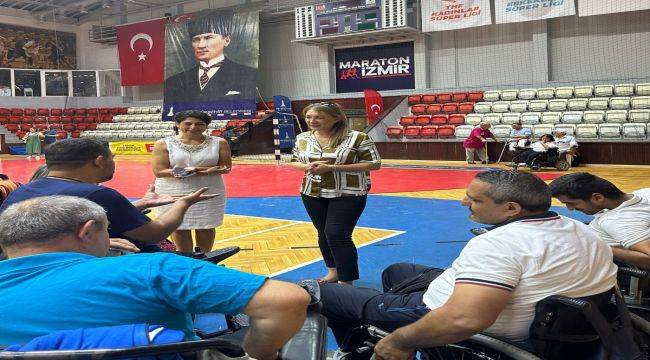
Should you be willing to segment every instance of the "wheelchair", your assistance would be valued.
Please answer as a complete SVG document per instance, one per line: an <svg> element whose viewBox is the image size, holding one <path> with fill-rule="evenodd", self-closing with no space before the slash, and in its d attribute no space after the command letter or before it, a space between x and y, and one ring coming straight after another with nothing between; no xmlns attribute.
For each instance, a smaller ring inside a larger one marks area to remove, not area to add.
<svg viewBox="0 0 650 360"><path fill-rule="evenodd" d="M543 167L553 167L561 171L566 171L572 166L565 158L561 158L557 148L550 148L545 152L540 154L534 159L530 165L530 169L536 171L540 170ZM513 154L513 159L511 165L513 170L517 170L519 163L523 163L522 154L529 149L517 148Z"/></svg>
<svg viewBox="0 0 650 360"><path fill-rule="evenodd" d="M479 333L464 341L439 347L417 350L417 358L425 360L451 359L514 360L566 359L646 359L648 355L648 322L631 319L620 292L616 288L604 293L582 298L570 298L556 295L545 298L536 305L535 316L530 328L530 339L525 343L516 343L487 334ZM372 326L361 326L351 331L341 347L345 360L372 360L374 345L389 333Z"/></svg>
<svg viewBox="0 0 650 360"><path fill-rule="evenodd" d="M628 308L633 318L637 316L647 321L650 321L650 296L647 291L650 291L650 271L631 267L623 263L616 263L619 267L618 272L618 282Z"/></svg>

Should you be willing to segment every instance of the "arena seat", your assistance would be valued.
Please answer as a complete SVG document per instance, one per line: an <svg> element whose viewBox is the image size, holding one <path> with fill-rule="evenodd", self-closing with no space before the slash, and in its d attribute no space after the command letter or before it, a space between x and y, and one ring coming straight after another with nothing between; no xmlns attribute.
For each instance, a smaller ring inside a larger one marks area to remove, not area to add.
<svg viewBox="0 0 650 360"><path fill-rule="evenodd" d="M77 124L75 127L75 129L79 131L83 131L87 129L86 126L86 124Z"/></svg>
<svg viewBox="0 0 650 360"><path fill-rule="evenodd" d="M463 102L465 103L460 103L458 107L458 112L464 114L468 114L473 112L474 110L474 103L470 102Z"/></svg>
<svg viewBox="0 0 650 360"><path fill-rule="evenodd" d="M510 101L517 100L518 95L519 91L518 89L506 89L501 91L500 95L500 99L506 101Z"/></svg>
<svg viewBox="0 0 650 360"><path fill-rule="evenodd" d="M53 116L62 116L63 114L63 109L57 108L54 108L50 109L50 115Z"/></svg>
<svg viewBox="0 0 650 360"><path fill-rule="evenodd" d="M84 108L78 108L73 110L75 111L74 113L75 115L82 116L86 115L86 109Z"/></svg>
<svg viewBox="0 0 650 360"><path fill-rule="evenodd" d="M544 100L553 99L555 95L555 88L549 87L545 88L541 88L537 89L536 97L539 99Z"/></svg>
<svg viewBox="0 0 650 360"><path fill-rule="evenodd" d="M411 107L411 113L414 115L421 115L426 113L426 105L419 104L421 105L415 105Z"/></svg>
<svg viewBox="0 0 650 360"><path fill-rule="evenodd" d="M558 112L546 112L542 113L540 118L540 122L544 124L556 124L561 122L561 119L562 113Z"/></svg>
<svg viewBox="0 0 650 360"><path fill-rule="evenodd" d="M71 108L67 108L63 109L63 115L68 116L74 116L75 114L75 109Z"/></svg>
<svg viewBox="0 0 650 360"><path fill-rule="evenodd" d="M452 93L452 97L451 101L457 103L462 103L467 101L468 97L468 93L466 92L459 92L455 93Z"/></svg>
<svg viewBox="0 0 650 360"><path fill-rule="evenodd" d="M585 111L583 114L583 119L584 123L589 124L599 124L604 122L605 115L605 111L599 110L592 110L590 111Z"/></svg>
<svg viewBox="0 0 650 360"><path fill-rule="evenodd" d="M57 131L56 136L59 139L66 139L68 137L68 133L65 131Z"/></svg>
<svg viewBox="0 0 650 360"><path fill-rule="evenodd" d="M3 125L8 124L9 120L9 117L7 116L0 116L0 125Z"/></svg>
<svg viewBox="0 0 650 360"><path fill-rule="evenodd" d="M649 109L650 107L650 96L639 96L635 97L631 97L631 108L634 109Z"/></svg>
<svg viewBox="0 0 650 360"><path fill-rule="evenodd" d="M391 129L398 128L400 129L400 136L398 137L401 137L402 133L401 127L397 126L389 126L386 133L387 137L392 138L393 136L391 132L389 132ZM224 130L219 129L215 129L211 131L211 136L219 137L223 134Z"/></svg>
<svg viewBox="0 0 650 360"><path fill-rule="evenodd" d="M388 126L388 127L385 134L387 138L396 139L400 139L403 137L404 133L404 129L402 126L396 125L394 126ZM218 130L212 130L212 135L215 136L219 136L224 132L221 130L216 129ZM215 135L215 132L218 132L218 135Z"/></svg>
<svg viewBox="0 0 650 360"><path fill-rule="evenodd" d="M11 115L16 116L22 116L23 114L23 109L21 108L11 108Z"/></svg>
<svg viewBox="0 0 650 360"><path fill-rule="evenodd" d="M649 123L650 121L650 110L630 110L628 113L628 118L629 122L634 123Z"/></svg>
<svg viewBox="0 0 650 360"><path fill-rule="evenodd" d="M578 124L576 127L576 137L579 138L598 138L598 125L596 124Z"/></svg>
<svg viewBox="0 0 650 360"><path fill-rule="evenodd" d="M490 130L495 137L497 138L504 139L509 137L511 130L511 126L509 125L500 124L498 125L494 125Z"/></svg>
<svg viewBox="0 0 650 360"><path fill-rule="evenodd" d="M537 91L537 89L533 88L527 88L519 90L518 95L518 99L523 100L530 100L535 99Z"/></svg>
<svg viewBox="0 0 650 360"><path fill-rule="evenodd" d="M50 110L47 108L38 108L37 111L37 115L42 116L50 116Z"/></svg>
<svg viewBox="0 0 650 360"><path fill-rule="evenodd" d="M590 98L588 101L588 108L591 110L607 110L609 107L609 98L603 97L596 97L594 98Z"/></svg>
<svg viewBox="0 0 650 360"><path fill-rule="evenodd" d="M511 125L520 122L521 114L519 113L505 113L502 115L501 122L502 124Z"/></svg>
<svg viewBox="0 0 650 360"><path fill-rule="evenodd" d="M563 99L552 99L548 101L548 110L551 111L565 111L567 108L567 104L568 100L565 98L561 98Z"/></svg>
<svg viewBox="0 0 650 360"><path fill-rule="evenodd" d="M420 133L420 137L423 138L435 138L437 137L438 127L437 125L426 125L421 128Z"/></svg>
<svg viewBox="0 0 650 360"><path fill-rule="evenodd" d="M531 100L529 103L528 110L532 112L539 112L546 111L548 107L548 100ZM539 91L538 94L539 96Z"/></svg>
<svg viewBox="0 0 650 360"><path fill-rule="evenodd" d="M574 96L578 98L588 98L593 96L594 87L591 85L586 85L584 86L576 86L574 89Z"/></svg>
<svg viewBox="0 0 650 360"><path fill-rule="evenodd" d="M612 97L609 103L610 109L616 110L620 110L629 109L630 107L630 97Z"/></svg>
<svg viewBox="0 0 650 360"><path fill-rule="evenodd" d="M453 138L455 135L455 127L452 125L442 125L438 127L438 138Z"/></svg>
<svg viewBox="0 0 650 360"><path fill-rule="evenodd" d="M483 96L483 100L486 102L492 102L500 100L500 95L501 91L499 90L487 90L489 91L484 91Z"/></svg>
<svg viewBox="0 0 650 360"><path fill-rule="evenodd" d="M630 96L634 95L634 84L617 84L615 85L614 86L614 95L619 96Z"/></svg>
<svg viewBox="0 0 650 360"><path fill-rule="evenodd" d="M98 111L99 115L109 115L110 113L110 108L99 108Z"/></svg>
<svg viewBox="0 0 650 360"><path fill-rule="evenodd" d="M47 122L47 118L44 116L35 116L33 119L34 123L41 124L45 124Z"/></svg>
<svg viewBox="0 0 650 360"><path fill-rule="evenodd" d="M466 115L464 114L453 114L448 116L447 123L450 125L461 125L465 124L466 120Z"/></svg>
<svg viewBox="0 0 650 360"><path fill-rule="evenodd" d="M555 90L555 97L561 99L568 99L573 97L574 95L574 87L557 87Z"/></svg>
<svg viewBox="0 0 650 360"><path fill-rule="evenodd" d="M492 106L492 102L486 102L488 101L484 102L479 102L475 103L474 107L474 111L477 113L487 113L491 112Z"/></svg>
<svg viewBox="0 0 650 360"><path fill-rule="evenodd" d="M19 129L22 131L28 132L28 131L34 126L30 124L26 124L24 123L20 125Z"/></svg>
<svg viewBox="0 0 650 360"><path fill-rule="evenodd" d="M14 133L18 131L19 130L19 126L18 124L14 124L8 123L10 124L6 124L5 127L7 130Z"/></svg>
<svg viewBox="0 0 650 360"><path fill-rule="evenodd" d="M521 115L521 123L524 124L533 125L538 124L540 120L541 114L540 112L526 112Z"/></svg>
<svg viewBox="0 0 650 360"><path fill-rule="evenodd" d="M473 114L467 114L465 118L465 124L475 126L477 125L482 121L484 114L479 114L475 113Z"/></svg>
<svg viewBox="0 0 650 360"><path fill-rule="evenodd" d="M569 135L575 135L576 124L569 124L563 123L565 124L560 123L562 124L555 124L554 127L554 131L561 131L565 132Z"/></svg>
<svg viewBox="0 0 650 360"><path fill-rule="evenodd" d="M448 123L448 119L449 115L445 114L439 114L435 115L432 115L430 119L430 124L433 125L445 125Z"/></svg>
<svg viewBox="0 0 650 360"><path fill-rule="evenodd" d="M442 106L442 112L446 114L450 114L457 113L458 111L458 103L447 103Z"/></svg>
<svg viewBox="0 0 650 360"><path fill-rule="evenodd" d="M24 109L23 110L23 115L26 116L36 116L37 114L37 113L36 109L30 108L26 108Z"/></svg>
<svg viewBox="0 0 650 360"><path fill-rule="evenodd" d="M460 125L455 128L455 137L463 139L468 137L471 132L474 128L474 126L472 125Z"/></svg>
<svg viewBox="0 0 650 360"><path fill-rule="evenodd" d="M468 102L474 102L474 103L483 101L483 91L473 91L468 93ZM650 83L648 87L650 88L650 87ZM649 90L649 95L650 93L650 89Z"/></svg>
<svg viewBox="0 0 650 360"><path fill-rule="evenodd" d="M515 101L510 102L509 107L509 111L511 112L522 113L528 111L529 100L517 100Z"/></svg>
<svg viewBox="0 0 650 360"><path fill-rule="evenodd" d="M501 123L501 120L502 114L498 113L489 113L484 115L482 121L485 122L489 123L493 125L496 125Z"/></svg>
<svg viewBox="0 0 650 360"><path fill-rule="evenodd" d="M80 132L78 131L74 131L71 133L71 137L74 138L79 138L80 136Z"/></svg>
<svg viewBox="0 0 650 360"><path fill-rule="evenodd" d="M442 105L440 104L431 104L426 107L426 113L431 115L438 114L442 111Z"/></svg>
<svg viewBox="0 0 650 360"><path fill-rule="evenodd" d="M20 139L24 139L23 138L26 134L26 132L22 131L16 131L15 135Z"/></svg>
<svg viewBox="0 0 650 360"><path fill-rule="evenodd" d="M583 112L579 111L566 111L568 112L563 112L562 115L561 122L567 124L578 124L582 123L583 116Z"/></svg>
<svg viewBox="0 0 650 360"><path fill-rule="evenodd" d="M432 104L436 102L436 95L434 94L426 94L421 96L421 103L426 104Z"/></svg>
<svg viewBox="0 0 650 360"><path fill-rule="evenodd" d="M450 93L441 93L436 95L436 102L440 104L443 104L448 103L452 101L452 94Z"/></svg>
<svg viewBox="0 0 650 360"><path fill-rule="evenodd" d="M643 96L650 95L650 83L640 83L635 85L635 92L637 96Z"/></svg>
<svg viewBox="0 0 650 360"><path fill-rule="evenodd" d="M68 131L66 132L71 132L75 130L75 126L73 124L69 123L63 123L62 126L63 130Z"/></svg>
<svg viewBox="0 0 650 360"><path fill-rule="evenodd" d="M84 122L84 116L74 116L72 122L76 124Z"/></svg>
<svg viewBox="0 0 650 360"><path fill-rule="evenodd" d="M30 116L24 115L20 117L21 121L21 122L25 123L29 123L33 122L34 119L33 116Z"/></svg>
<svg viewBox="0 0 650 360"><path fill-rule="evenodd" d="M624 138L633 139L640 139L646 137L646 124L634 123L626 123L622 125L622 133Z"/></svg>
<svg viewBox="0 0 650 360"><path fill-rule="evenodd" d="M607 84L603 84L605 85L595 85L594 88L594 96L597 97L609 97L613 96L614 87L615 86Z"/></svg>
<svg viewBox="0 0 650 360"><path fill-rule="evenodd" d="M418 126L422 126L429 125L431 122L431 117L428 115L420 115L415 118L414 125Z"/></svg>
<svg viewBox="0 0 650 360"><path fill-rule="evenodd" d="M86 109L86 114L89 115L97 115L99 114L99 110L96 108L90 108Z"/></svg>
<svg viewBox="0 0 650 360"><path fill-rule="evenodd" d="M11 124L20 124L21 120L22 120L22 116L10 115L9 118L8 122Z"/></svg>
<svg viewBox="0 0 650 360"><path fill-rule="evenodd" d="M420 138L421 126L407 126L404 130L404 134L406 138Z"/></svg>
<svg viewBox="0 0 650 360"><path fill-rule="evenodd" d="M399 123L400 125L405 127L406 126L414 125L415 123L415 116L404 116L400 118Z"/></svg>
<svg viewBox="0 0 650 360"><path fill-rule="evenodd" d="M11 114L11 110L7 108L0 108L0 116L10 116Z"/></svg>
<svg viewBox="0 0 650 360"><path fill-rule="evenodd" d="M420 95L410 95L407 97L407 101L409 106L416 105L422 103L422 99L421 101L422 96Z"/></svg>
<svg viewBox="0 0 650 360"><path fill-rule="evenodd" d="M491 111L497 113L504 113L509 111L510 103L509 101L497 101L492 103L492 106Z"/></svg>
<svg viewBox="0 0 650 360"><path fill-rule="evenodd" d="M575 111L583 111L587 110L588 104L588 99L584 98L574 98L572 99L568 99L567 104L566 106L568 110Z"/></svg>

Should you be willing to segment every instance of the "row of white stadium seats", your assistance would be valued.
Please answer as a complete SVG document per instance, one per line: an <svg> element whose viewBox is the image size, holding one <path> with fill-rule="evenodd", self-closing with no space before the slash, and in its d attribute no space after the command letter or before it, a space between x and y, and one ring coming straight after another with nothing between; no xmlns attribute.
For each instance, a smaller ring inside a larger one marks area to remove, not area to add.
<svg viewBox="0 0 650 360"><path fill-rule="evenodd" d="M147 130L154 129L152 130L161 129L159 130L168 129L173 129L175 123L171 121L161 121L159 122L138 122L116 123L104 123L98 124L97 129L98 131L105 130ZM227 122L226 120L214 120L209 124L208 129L215 129L224 128Z"/></svg>
<svg viewBox="0 0 650 360"><path fill-rule="evenodd" d="M142 114L144 115L136 114L129 115L117 115L113 116L113 122L133 122L162 121L162 114Z"/></svg>
<svg viewBox="0 0 650 360"><path fill-rule="evenodd" d="M590 124L609 123L623 123L627 122L638 123L650 123L650 109L648 110L613 110L605 111L601 110L581 111L549 112L502 113L492 113L482 114L478 113L465 115L465 124L475 125L483 121L493 124L511 124L519 122L532 125L540 123L549 124L565 123L574 124L586 123Z"/></svg>
<svg viewBox="0 0 650 360"><path fill-rule="evenodd" d="M539 138L542 134L549 134L553 131L561 130L582 139L619 139L622 137L628 139L645 139L650 133L650 124L628 123L623 124L554 124L523 125L531 129L535 138ZM510 125L495 125L489 130L498 138L503 139L508 138L511 130ZM456 138L466 138L475 126L471 125L460 125L455 128L455 134Z"/></svg>
<svg viewBox="0 0 650 360"><path fill-rule="evenodd" d="M108 131L85 131L80 134L81 137L102 140L117 140L140 139L158 139L175 134L173 130L112 130Z"/></svg>
<svg viewBox="0 0 650 360"><path fill-rule="evenodd" d="M541 88L510 89L498 90L488 90L484 92L483 97L485 101L492 101L505 100L510 101L519 99L524 100L562 98L567 99L575 97L578 98L601 97L643 95L650 95L650 83L640 83L638 84L594 85L558 87L556 88L551 87Z"/></svg>
<svg viewBox="0 0 650 360"><path fill-rule="evenodd" d="M639 96L635 97L614 97L608 98L604 97L588 98L540 100L523 100L486 102L479 102L474 105L474 112L479 113L485 113L494 112L503 113L507 112L546 111L560 111L571 110L575 111L594 110L606 110L610 109L614 110L637 109L650 109L650 96Z"/></svg>
<svg viewBox="0 0 650 360"><path fill-rule="evenodd" d="M163 110L161 106L153 106L151 107L129 107L127 110L127 114L154 114L159 113Z"/></svg>

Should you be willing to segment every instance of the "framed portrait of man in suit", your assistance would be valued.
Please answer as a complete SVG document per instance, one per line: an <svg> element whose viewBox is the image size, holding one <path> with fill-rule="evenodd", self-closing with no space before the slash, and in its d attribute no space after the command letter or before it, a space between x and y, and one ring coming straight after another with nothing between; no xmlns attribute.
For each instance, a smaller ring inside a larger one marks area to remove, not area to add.
<svg viewBox="0 0 650 360"><path fill-rule="evenodd" d="M208 112L215 118L250 113L254 113L256 92L258 56L259 16L258 12L246 12L238 13L228 10L207 10L179 16L166 25L166 52L163 114L170 117L176 112L190 109Z"/></svg>

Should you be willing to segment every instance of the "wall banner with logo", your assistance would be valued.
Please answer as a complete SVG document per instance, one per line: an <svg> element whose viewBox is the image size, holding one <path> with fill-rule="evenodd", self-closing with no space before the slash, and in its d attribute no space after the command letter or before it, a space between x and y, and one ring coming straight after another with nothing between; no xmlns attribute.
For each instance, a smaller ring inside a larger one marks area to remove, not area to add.
<svg viewBox="0 0 650 360"><path fill-rule="evenodd" d="M495 0L495 12L497 24L538 20L558 17L575 15L575 4L574 0Z"/></svg>
<svg viewBox="0 0 650 360"><path fill-rule="evenodd" d="M487 25L491 24L491 17L490 4L489 0L456 0L452 1L436 0L422 0L421 4L422 8L422 31L426 32L450 30Z"/></svg>
<svg viewBox="0 0 650 360"><path fill-rule="evenodd" d="M151 154L153 150L154 141L118 141L116 142L110 142L109 146L112 152L117 155L144 155Z"/></svg>
<svg viewBox="0 0 650 360"><path fill-rule="evenodd" d="M578 10L579 16L587 16L605 14L623 12L643 10L650 9L650 0L620 0L614 1L592 0L578 0Z"/></svg>
<svg viewBox="0 0 650 360"><path fill-rule="evenodd" d="M405 89L415 89L414 67L414 42L403 42L373 46L339 49L335 49L336 83L336 93L360 92L366 89L384 90Z"/></svg>

